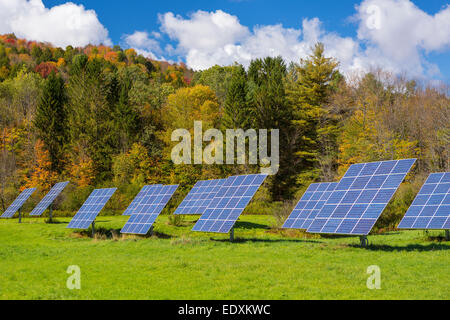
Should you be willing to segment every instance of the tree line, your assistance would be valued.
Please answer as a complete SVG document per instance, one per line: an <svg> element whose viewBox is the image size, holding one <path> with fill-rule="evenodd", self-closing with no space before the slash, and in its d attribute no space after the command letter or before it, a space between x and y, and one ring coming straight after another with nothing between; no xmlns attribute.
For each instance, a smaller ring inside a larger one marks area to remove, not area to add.
<svg viewBox="0 0 450 320"><path fill-rule="evenodd" d="M124 210L143 184L162 183L181 184L184 195L199 179L223 178L231 175L260 172L258 165L173 165L170 156L174 144L171 140L172 131L181 128L193 130L194 121L203 121L203 129L280 129L280 171L270 179L258 199L265 202L281 202L296 199L313 182L337 181L352 163L418 157L417 166L402 187L388 212L392 215L384 224L391 225L412 200L414 194L429 172L449 171L449 86L438 86L401 77L381 70L344 76L339 70L339 61L324 54L325 48L320 42L312 48L309 56L289 65L280 57L269 57L253 60L247 69L241 65L215 66L203 71L193 72L184 65L153 61L138 55L134 49L124 50L120 47L90 46L83 48L55 48L48 44L27 41L9 34L0 37L0 198L2 209L6 208L22 188L37 186L43 194L57 181L70 180L72 184L60 207L75 211L93 187L118 186L119 192L111 206Z"/></svg>

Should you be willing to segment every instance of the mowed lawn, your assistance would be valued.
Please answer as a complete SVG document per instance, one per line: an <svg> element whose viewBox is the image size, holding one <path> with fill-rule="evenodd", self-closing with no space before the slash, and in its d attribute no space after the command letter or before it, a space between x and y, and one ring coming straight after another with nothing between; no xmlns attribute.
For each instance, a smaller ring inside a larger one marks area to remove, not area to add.
<svg viewBox="0 0 450 320"><path fill-rule="evenodd" d="M167 216L158 217L154 236L145 238L140 237L102 236L103 231L121 229L127 217L101 217L97 218L97 226L100 230L97 240L66 228L69 218L58 218L59 224L45 224L44 219L25 218L24 223L19 225L16 220L0 220L0 299L7 299L448 299L450 292L450 243L429 240L423 231L392 232L387 234L370 236L371 248L358 248L359 241L358 237L311 238L298 231L274 231L269 229L273 222L270 216L241 216L235 232L237 242L229 243L227 235L196 233L190 231L197 217L187 217L181 227L169 226ZM367 268L372 265L378 265L381 271L381 290L371 290L367 289ZM81 268L81 290L69 290L65 284L69 276L67 270L72 264ZM444 234L433 231L432 235Z"/></svg>

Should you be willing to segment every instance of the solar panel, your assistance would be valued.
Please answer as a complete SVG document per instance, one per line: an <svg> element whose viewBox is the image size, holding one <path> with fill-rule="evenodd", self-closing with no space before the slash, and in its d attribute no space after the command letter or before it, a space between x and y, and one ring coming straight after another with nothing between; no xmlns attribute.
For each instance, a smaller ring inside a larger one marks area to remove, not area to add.
<svg viewBox="0 0 450 320"><path fill-rule="evenodd" d="M174 214L192 214L190 215L199 214L203 214L223 184L226 179L220 179L218 180L198 181L189 193L176 210Z"/></svg>
<svg viewBox="0 0 450 320"><path fill-rule="evenodd" d="M445 173L434 173L430 175L401 222L398 228L403 229L420 229L443 230L450 230L450 172Z"/></svg>
<svg viewBox="0 0 450 320"><path fill-rule="evenodd" d="M314 184L311 184L300 200L287 220L283 226L283 228L301 229L307 229L311 224L330 196L335 189L338 183L318 183Z"/></svg>
<svg viewBox="0 0 450 320"><path fill-rule="evenodd" d="M242 176L229 177L223 184L219 191L192 230L194 231L222 233L228 233L233 227L235 223L261 185L265 180L268 175L246 175Z"/></svg>
<svg viewBox="0 0 450 320"><path fill-rule="evenodd" d="M307 231L313 233L324 233L358 235L363 236L368 235L378 219L411 168L417 159L401 160L358 164L352 165L339 183L326 202Z"/></svg>
<svg viewBox="0 0 450 320"><path fill-rule="evenodd" d="M41 216L46 209L50 206L57 197L68 184L70 182L61 182L63 183L58 183L53 186L53 187L47 194L39 203L33 210L30 214L30 216Z"/></svg>
<svg viewBox="0 0 450 320"><path fill-rule="evenodd" d="M23 205L30 196L35 192L36 188L32 188L28 189L25 189L16 199L10 206L3 214L0 218L12 218L15 214Z"/></svg>
<svg viewBox="0 0 450 320"><path fill-rule="evenodd" d="M93 191L89 197L85 202L71 221L67 228L72 229L88 229L89 227L94 221L100 212L111 197L115 192L118 188L111 188L109 189L97 189Z"/></svg>
<svg viewBox="0 0 450 320"><path fill-rule="evenodd" d="M144 186L125 211L124 211L123 215L125 216L129 216L131 215L133 211L142 199L143 198L145 194L147 194L153 190L156 190L156 188L154 187L163 186L158 184L159 185L150 185Z"/></svg>
<svg viewBox="0 0 450 320"><path fill-rule="evenodd" d="M171 185L169 186L157 186L155 190L149 191L148 194L144 194L142 199L135 208L131 216L126 224L121 231L121 233L128 234L135 234L146 235L159 215L167 204L178 187L178 185Z"/></svg>

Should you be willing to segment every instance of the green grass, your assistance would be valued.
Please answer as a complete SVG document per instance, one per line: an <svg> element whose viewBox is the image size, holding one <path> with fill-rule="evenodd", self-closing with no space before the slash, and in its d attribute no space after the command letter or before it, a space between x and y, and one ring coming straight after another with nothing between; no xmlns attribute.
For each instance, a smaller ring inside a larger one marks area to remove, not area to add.
<svg viewBox="0 0 450 320"><path fill-rule="evenodd" d="M229 243L227 235L196 233L190 231L196 218L188 216L181 227L168 226L168 216L162 216L157 221L155 236L146 238L117 236L112 238L99 234L96 240L67 229L68 218L58 218L59 224L45 224L43 219L25 218L24 223L19 226L17 219L0 221L0 299L448 299L450 279L448 268L450 261L450 243L428 240L423 231L393 232L387 234L370 236L371 247L367 249L358 248L359 239L355 237L310 238L298 231L275 231L268 229L273 223L271 216L242 216L235 232L237 239L236 243ZM71 265L78 265L81 269L81 290L70 290L66 288L67 268ZM378 265L381 270L381 290L367 290L366 281L369 276L366 271L369 265ZM98 217L97 226L101 231L121 229L127 217L103 217Z"/></svg>

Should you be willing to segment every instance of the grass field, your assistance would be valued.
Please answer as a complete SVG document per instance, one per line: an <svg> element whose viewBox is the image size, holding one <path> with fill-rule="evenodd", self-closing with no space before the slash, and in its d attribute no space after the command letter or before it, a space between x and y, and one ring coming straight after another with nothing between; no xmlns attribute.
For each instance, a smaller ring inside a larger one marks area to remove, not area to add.
<svg viewBox="0 0 450 320"><path fill-rule="evenodd" d="M23 224L19 225L16 220L0 220L0 299L7 299L448 299L450 291L450 243L431 240L423 231L393 232L387 234L370 236L371 247L366 249L359 248L359 239L354 237L306 238L303 233L296 231L274 231L269 229L272 217L264 216L242 216L235 232L237 239L236 243L229 243L228 236L190 232L196 217L187 217L182 226L176 227L169 225L167 215L158 218L154 236L145 238L133 237L121 238L116 231L124 225L127 217L99 217L96 224L100 230L97 240L65 228L70 218L58 218L59 224L45 224L43 219L25 219ZM71 264L81 267L81 290L70 290L66 288L67 269ZM381 290L368 290L366 283L368 278L367 267L375 264L381 268ZM104 236L104 231L113 230Z"/></svg>

